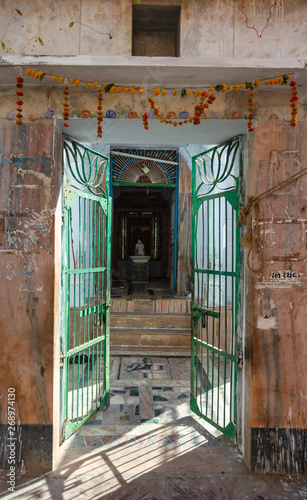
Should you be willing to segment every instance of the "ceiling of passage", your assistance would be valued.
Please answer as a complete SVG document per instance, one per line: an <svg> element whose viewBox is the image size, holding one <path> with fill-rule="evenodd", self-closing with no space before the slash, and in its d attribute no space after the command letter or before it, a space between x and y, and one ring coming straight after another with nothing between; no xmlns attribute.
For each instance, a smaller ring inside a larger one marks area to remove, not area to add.
<svg viewBox="0 0 307 500"><path fill-rule="evenodd" d="M200 125L186 124L181 127L174 127L169 125L161 124L159 120L149 120L149 130L144 130L143 123L141 119L104 119L103 124L103 135L102 139L97 140L97 121L94 119L70 119L68 128L63 129L63 133L76 140L83 143L96 144L100 143L126 145L135 144L144 145L175 146L191 144L216 144L234 136L247 133L247 128L246 121L242 120L202 120Z"/></svg>

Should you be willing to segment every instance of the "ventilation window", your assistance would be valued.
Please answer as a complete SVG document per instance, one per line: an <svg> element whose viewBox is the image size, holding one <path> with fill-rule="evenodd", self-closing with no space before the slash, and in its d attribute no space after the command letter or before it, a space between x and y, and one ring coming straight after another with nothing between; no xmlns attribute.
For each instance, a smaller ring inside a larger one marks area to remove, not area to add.
<svg viewBox="0 0 307 500"><path fill-rule="evenodd" d="M175 57L179 57L180 25L180 6L142 5L133 5L133 36L132 55L135 56Z"/></svg>

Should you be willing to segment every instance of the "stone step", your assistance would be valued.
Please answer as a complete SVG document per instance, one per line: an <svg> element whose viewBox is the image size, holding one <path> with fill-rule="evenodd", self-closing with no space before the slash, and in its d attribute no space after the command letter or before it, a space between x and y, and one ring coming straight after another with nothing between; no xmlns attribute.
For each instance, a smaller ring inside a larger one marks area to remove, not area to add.
<svg viewBox="0 0 307 500"><path fill-rule="evenodd" d="M112 327L110 330L110 342L111 346L147 346L164 347L162 346L170 347L174 346L179 347L190 347L190 330L160 329L146 329L124 328L126 329Z"/></svg>
<svg viewBox="0 0 307 500"><path fill-rule="evenodd" d="M151 313L191 313L191 299L186 297L175 297L173 298L151 299L134 299L112 298L111 301L111 313L116 312L132 312L140 313L138 312Z"/></svg>
<svg viewBox="0 0 307 500"><path fill-rule="evenodd" d="M131 313L111 312L110 321L110 326L120 329L125 329L129 328L138 329L150 329L154 330L167 329L186 330L190 331L191 322L191 318L190 314L180 313L154 313L150 314L146 313Z"/></svg>

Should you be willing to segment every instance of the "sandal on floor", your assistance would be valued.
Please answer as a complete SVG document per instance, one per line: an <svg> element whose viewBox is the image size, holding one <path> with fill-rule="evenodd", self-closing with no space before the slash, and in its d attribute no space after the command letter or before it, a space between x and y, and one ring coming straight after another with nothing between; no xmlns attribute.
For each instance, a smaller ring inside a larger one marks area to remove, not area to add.
<svg viewBox="0 0 307 500"><path fill-rule="evenodd" d="M125 370L128 372L129 372L145 368L146 364L142 363L134 363L132 364L127 366Z"/></svg>
<svg viewBox="0 0 307 500"><path fill-rule="evenodd" d="M153 363L151 358L147 356L143 358L143 362L144 362L146 366L152 366Z"/></svg>

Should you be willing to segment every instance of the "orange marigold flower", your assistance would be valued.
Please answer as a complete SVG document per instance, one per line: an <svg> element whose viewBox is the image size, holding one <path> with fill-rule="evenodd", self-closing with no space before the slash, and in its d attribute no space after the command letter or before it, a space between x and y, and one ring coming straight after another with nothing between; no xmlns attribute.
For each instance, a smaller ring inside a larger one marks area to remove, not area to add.
<svg viewBox="0 0 307 500"><path fill-rule="evenodd" d="M53 75L52 77L52 81L55 82L57 81L57 76Z"/></svg>
<svg viewBox="0 0 307 500"><path fill-rule="evenodd" d="M172 91L172 94L175 96L177 94L177 90L176 89Z"/></svg>
<svg viewBox="0 0 307 500"><path fill-rule="evenodd" d="M241 86L242 89L245 89L246 88L246 84L244 83L242 83Z"/></svg>
<svg viewBox="0 0 307 500"><path fill-rule="evenodd" d="M26 75L29 76L31 76L32 70L31 69L27 69L26 71Z"/></svg>
<svg viewBox="0 0 307 500"><path fill-rule="evenodd" d="M161 93L164 97L166 94L166 89L162 89Z"/></svg>
<svg viewBox="0 0 307 500"><path fill-rule="evenodd" d="M239 91L240 87L239 84L236 84L235 87L235 91Z"/></svg>
<svg viewBox="0 0 307 500"><path fill-rule="evenodd" d="M98 82L94 82L93 84L93 88L96 89L98 88Z"/></svg>
<svg viewBox="0 0 307 500"><path fill-rule="evenodd" d="M230 85L228 90L229 90L230 93L233 89L233 85Z"/></svg>
<svg viewBox="0 0 307 500"><path fill-rule="evenodd" d="M62 75L60 78L59 76L59 80L62 84L63 83L65 79Z"/></svg>
<svg viewBox="0 0 307 500"><path fill-rule="evenodd" d="M145 89L141 88L138 90L139 94L143 94L144 92L144 90Z"/></svg>
<svg viewBox="0 0 307 500"><path fill-rule="evenodd" d="M186 96L190 96L191 92L191 90L187 90L186 92Z"/></svg>
<svg viewBox="0 0 307 500"><path fill-rule="evenodd" d="M63 125L65 126L63 127L69 127L69 124L65 122Z"/></svg>
<svg viewBox="0 0 307 500"><path fill-rule="evenodd" d="M75 80L75 84L77 88L78 87L80 86L80 80Z"/></svg>

